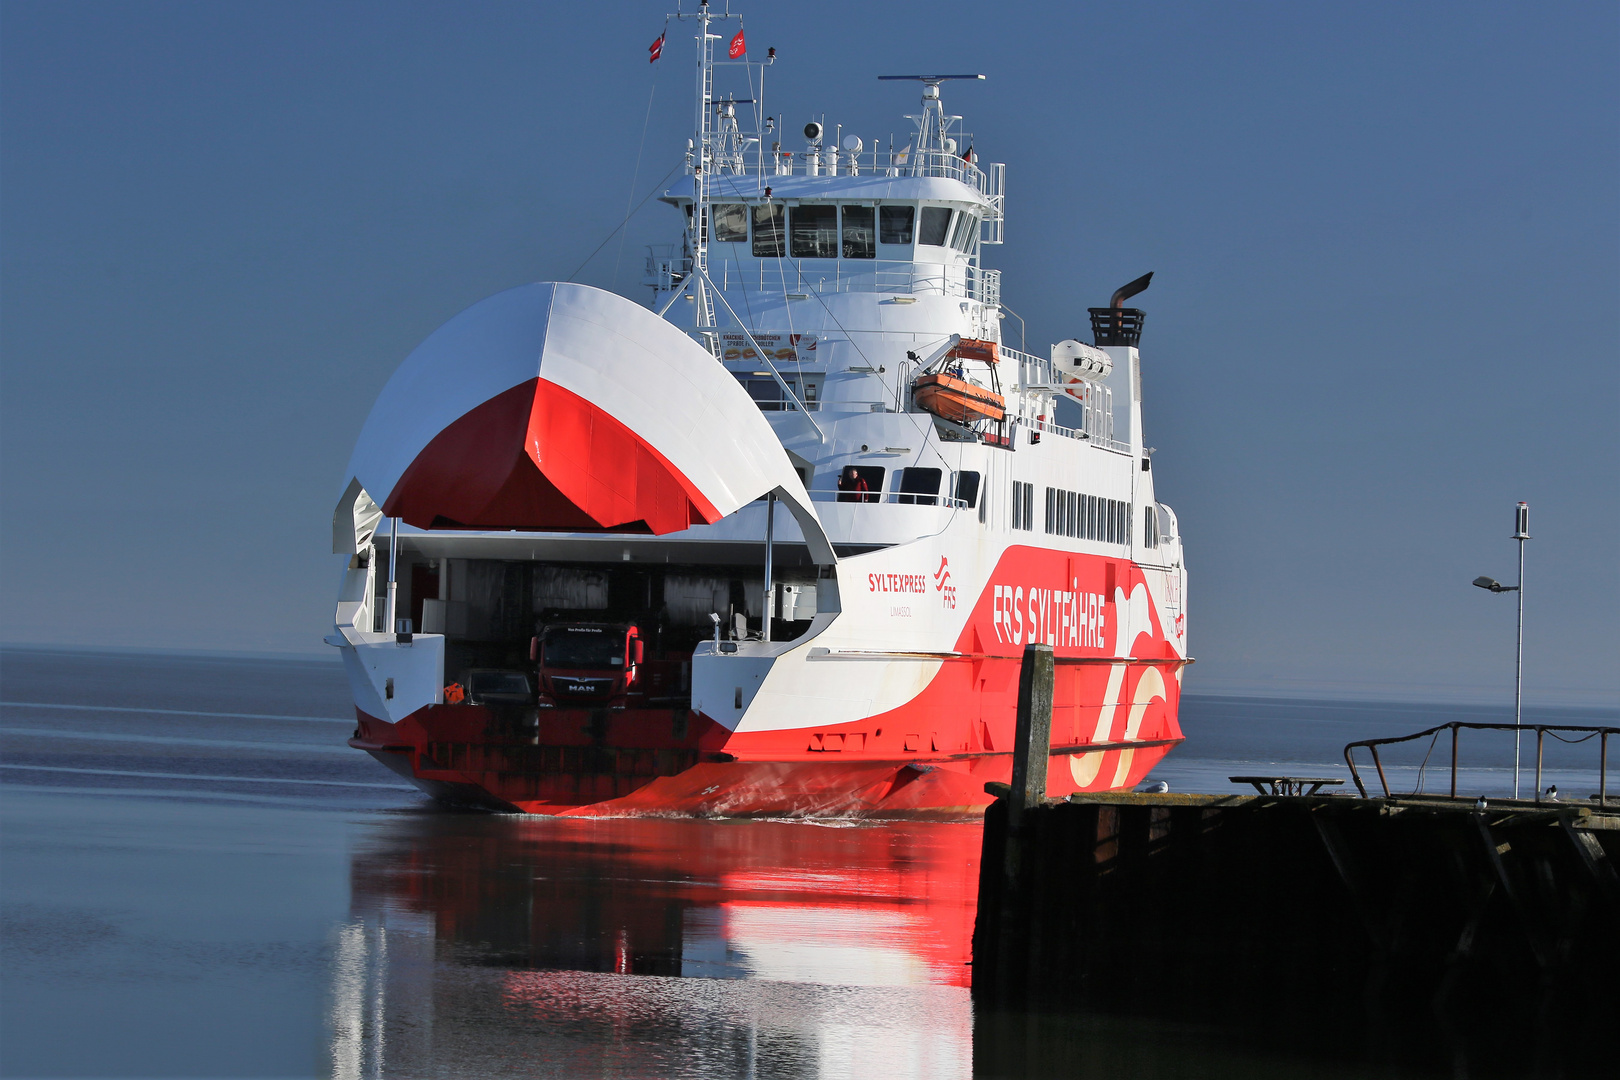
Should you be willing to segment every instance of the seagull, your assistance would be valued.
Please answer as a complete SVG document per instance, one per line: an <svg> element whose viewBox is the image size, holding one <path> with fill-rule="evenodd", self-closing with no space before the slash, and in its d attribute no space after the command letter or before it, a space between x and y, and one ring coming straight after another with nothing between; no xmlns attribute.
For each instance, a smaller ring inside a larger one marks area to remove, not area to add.
<svg viewBox="0 0 1620 1080"><path fill-rule="evenodd" d="M1163 794L1170 792L1167 782L1161 780L1146 784L1137 790L1140 793Z"/></svg>
<svg viewBox="0 0 1620 1080"><path fill-rule="evenodd" d="M1487 807L1486 799L1482 796L1479 796L1474 805L1474 809L1477 811L1484 811Z"/></svg>
<svg viewBox="0 0 1620 1080"><path fill-rule="evenodd" d="M1549 786L1546 791L1544 797L1550 801L1559 801L1558 790L1555 784Z"/></svg>

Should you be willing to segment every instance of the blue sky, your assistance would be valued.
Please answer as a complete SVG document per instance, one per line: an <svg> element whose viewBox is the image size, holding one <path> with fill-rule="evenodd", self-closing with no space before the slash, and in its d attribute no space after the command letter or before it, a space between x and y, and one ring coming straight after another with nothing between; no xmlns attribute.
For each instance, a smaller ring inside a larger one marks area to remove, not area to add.
<svg viewBox="0 0 1620 1080"><path fill-rule="evenodd" d="M946 88L985 158L1009 163L1008 244L989 253L1034 350L1083 331L1086 308L1146 270L1145 406L1161 496L1177 508L1189 549L1192 688L1498 699L1512 691L1513 600L1468 587L1477 573L1512 579L1511 504L1532 503L1526 654L1527 699L1611 704L1619 700L1620 372L1620 8L1607 4L759 4L746 8L750 46L778 48L766 101L794 130L812 115L878 140L903 130L916 88L874 81L880 72L984 71L986 83ZM329 521L352 443L378 389L414 345L463 306L516 283L572 277L637 296L643 245L673 238L673 211L650 202L596 258L579 266L681 152L690 122L690 41L676 30L659 65L645 55L664 23L664 5L7 3L0 11L0 640L257 651L318 651L334 602Z"/></svg>

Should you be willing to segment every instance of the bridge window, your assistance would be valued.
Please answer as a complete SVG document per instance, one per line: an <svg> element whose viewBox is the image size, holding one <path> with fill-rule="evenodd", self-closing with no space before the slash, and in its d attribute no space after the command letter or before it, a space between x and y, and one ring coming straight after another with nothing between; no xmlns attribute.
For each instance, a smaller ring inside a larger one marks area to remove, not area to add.
<svg viewBox="0 0 1620 1080"><path fill-rule="evenodd" d="M712 209L715 240L719 242L748 242L748 220L747 205L740 204L716 204Z"/></svg>
<svg viewBox="0 0 1620 1080"><path fill-rule="evenodd" d="M780 204L770 203L753 206L753 230L752 255L756 257L769 258L783 257L786 253L784 226L784 209Z"/></svg>
<svg viewBox="0 0 1620 1080"><path fill-rule="evenodd" d="M921 224L918 236L918 245L944 246L947 240L952 211L945 207L930 206L922 208Z"/></svg>
<svg viewBox="0 0 1620 1080"><path fill-rule="evenodd" d="M967 254L971 249L976 235L978 219L970 213L958 212L955 226L950 245L957 250Z"/></svg>
<svg viewBox="0 0 1620 1080"><path fill-rule="evenodd" d="M837 258L838 251L837 207L832 205L803 205L792 207L790 213L790 255L795 258Z"/></svg>
<svg viewBox="0 0 1620 1080"><path fill-rule="evenodd" d="M937 505L942 475L942 470L937 468L912 467L902 469L897 486L897 502L902 503L929 505Z"/></svg>
<svg viewBox="0 0 1620 1080"><path fill-rule="evenodd" d="M879 219L880 225L880 239L882 243L908 245L912 243L915 214L915 206L884 205L880 209Z"/></svg>
<svg viewBox="0 0 1620 1080"><path fill-rule="evenodd" d="M842 253L844 258L872 259L876 257L875 208L870 206L853 206L847 205L842 207L843 222Z"/></svg>

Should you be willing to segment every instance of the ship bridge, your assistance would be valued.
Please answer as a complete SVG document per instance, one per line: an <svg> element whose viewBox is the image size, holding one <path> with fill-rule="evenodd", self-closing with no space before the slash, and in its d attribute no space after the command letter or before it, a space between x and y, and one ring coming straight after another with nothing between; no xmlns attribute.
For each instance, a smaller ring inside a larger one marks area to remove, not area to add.
<svg viewBox="0 0 1620 1080"><path fill-rule="evenodd" d="M1005 168L999 163L981 166L959 116L945 114L938 92L942 81L983 76L893 76L923 82L924 94L910 142L902 148L867 147L862 137L812 121L803 127L804 148L795 152L765 138L776 133L777 119L763 116L757 99L721 100L700 109L699 128L685 165L687 178L664 192L661 200L684 211L686 228L681 243L651 248L644 283L654 289L654 309L683 324L686 316L670 311L678 297L693 301L691 327L720 356L720 341L710 331L729 314L739 328L776 329L758 321L757 301L808 299L830 293L889 293L901 303L929 294L971 301L971 332L995 335L1000 303L999 274L979 266L980 246L1003 240ZM717 310L710 292L747 291L744 313ZM758 131L743 132L739 116L753 115Z"/></svg>

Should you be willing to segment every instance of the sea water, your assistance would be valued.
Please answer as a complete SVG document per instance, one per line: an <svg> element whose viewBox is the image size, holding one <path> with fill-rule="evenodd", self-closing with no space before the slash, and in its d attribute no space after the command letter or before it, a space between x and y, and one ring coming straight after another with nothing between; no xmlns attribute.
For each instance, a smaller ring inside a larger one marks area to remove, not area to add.
<svg viewBox="0 0 1620 1080"><path fill-rule="evenodd" d="M7 649L0 657L0 1076L665 1077L956 1077L1000 1075L995 1062L975 1053L975 1017L969 993L980 830L976 824L552 819L439 809L346 742L354 723L342 671L335 662ZM1188 696L1181 712L1187 740L1154 773L1175 791L1236 792L1231 775L1347 776L1342 749L1352 740L1408 733L1452 720L1504 722L1505 710ZM1295 1059L1145 1018L1088 1018L1073 1076L1352 1076L1351 1065ZM1512 739L1466 732L1459 786L1465 794L1504 795L1511 786ZM1446 790L1450 747L1445 735L1386 751L1386 774L1396 789ZM1543 782L1580 796L1597 783L1594 746L1547 747ZM1614 712L1535 710L1527 721L1614 724ZM1527 739L1525 793L1535 757Z"/></svg>

